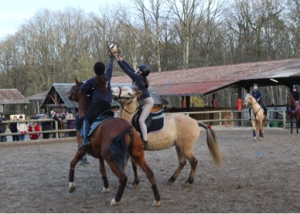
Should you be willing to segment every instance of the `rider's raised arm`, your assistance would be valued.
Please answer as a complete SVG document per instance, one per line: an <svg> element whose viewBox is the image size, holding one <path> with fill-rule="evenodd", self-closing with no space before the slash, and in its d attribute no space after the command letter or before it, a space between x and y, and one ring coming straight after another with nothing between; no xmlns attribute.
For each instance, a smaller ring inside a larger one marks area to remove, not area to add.
<svg viewBox="0 0 300 214"><path fill-rule="evenodd" d="M106 72L106 76L110 82L110 80L111 80L113 68L114 56L113 55L109 55L109 62Z"/></svg>
<svg viewBox="0 0 300 214"><path fill-rule="evenodd" d="M124 60L120 61L118 61L118 63L122 70L134 81L135 81L137 77L136 78L137 74L134 73L136 72L132 72L126 65L125 63L124 65Z"/></svg>

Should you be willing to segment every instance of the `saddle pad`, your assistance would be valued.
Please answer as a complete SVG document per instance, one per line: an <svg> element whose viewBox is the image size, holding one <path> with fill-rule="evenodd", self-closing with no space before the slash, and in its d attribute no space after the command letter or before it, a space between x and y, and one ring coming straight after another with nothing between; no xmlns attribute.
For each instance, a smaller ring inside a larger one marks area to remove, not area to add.
<svg viewBox="0 0 300 214"><path fill-rule="evenodd" d="M163 113L162 115L156 118L154 118L153 116L152 121L149 127L147 127L148 131L146 132L150 133L153 132L157 132L163 129L164 126L165 116Z"/></svg>
<svg viewBox="0 0 300 214"><path fill-rule="evenodd" d="M147 133L156 132L162 130L164 126L165 116L166 115L162 112L164 111L160 111L160 114L154 114L150 113L150 114L146 120L145 123L147 127ZM138 113L134 115L131 122L132 124L138 132L141 132L138 120L141 112L140 110Z"/></svg>
<svg viewBox="0 0 300 214"><path fill-rule="evenodd" d="M115 118L114 117L114 112L109 110L102 113L94 119L94 120L90 127L88 134L88 136L92 135L92 134L97 127L103 122L109 119ZM82 135L82 126L83 118L80 118L76 124L78 125L76 126L77 130L79 130L80 135Z"/></svg>

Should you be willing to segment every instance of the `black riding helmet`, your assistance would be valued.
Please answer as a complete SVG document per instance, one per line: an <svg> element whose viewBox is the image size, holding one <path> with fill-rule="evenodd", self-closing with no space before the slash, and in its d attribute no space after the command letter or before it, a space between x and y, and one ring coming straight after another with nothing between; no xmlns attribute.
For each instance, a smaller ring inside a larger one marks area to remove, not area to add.
<svg viewBox="0 0 300 214"><path fill-rule="evenodd" d="M94 69L94 70L97 75L100 75L104 73L105 71L105 65L101 62L97 62L96 64L95 62Z"/></svg>
<svg viewBox="0 0 300 214"><path fill-rule="evenodd" d="M141 70L139 71L142 71L142 75L145 77L147 77L149 75L150 71L149 67L146 65L143 64L137 67Z"/></svg>

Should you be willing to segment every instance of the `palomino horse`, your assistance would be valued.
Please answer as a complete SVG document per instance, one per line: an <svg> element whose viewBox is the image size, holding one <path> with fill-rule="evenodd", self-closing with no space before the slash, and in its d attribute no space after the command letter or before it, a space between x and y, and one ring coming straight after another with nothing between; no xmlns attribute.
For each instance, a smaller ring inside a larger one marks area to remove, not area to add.
<svg viewBox="0 0 300 214"><path fill-rule="evenodd" d="M266 116L264 115L264 111L263 109L256 100L251 94L247 94L245 97L243 106L246 107L251 106L251 112L252 110L251 117L253 132L253 138L255 142L258 137L258 132L259 134L260 139L264 139L264 127L266 119Z"/></svg>
<svg viewBox="0 0 300 214"><path fill-rule="evenodd" d="M207 137L207 144L216 165L220 166L222 162L222 156L216 138L214 131L208 126L201 122L198 122L194 119L181 113L165 116L165 124L163 129L154 133L148 133L148 143L147 150L153 151L167 149L173 146L175 146L179 162L179 166L168 181L169 184L173 183L176 179L188 160L191 166L190 174L188 180L184 183L187 185L193 184L196 168L198 161L195 157L193 152L193 148L200 135L200 126L206 129ZM113 98L121 104L120 117L130 121L136 111L139 107L139 103L137 99L141 92L127 86L117 87L112 88ZM133 168L136 173L136 179L138 176L136 168Z"/></svg>
<svg viewBox="0 0 300 214"><path fill-rule="evenodd" d="M160 206L160 197L153 172L149 167L146 162L142 145L142 141L137 131L133 128L129 122L123 119L113 117L104 121L95 129L90 137L91 143L91 155L94 157L99 159L100 167L100 172L101 172L104 185L103 192L109 192L109 186L104 161L108 164L114 174L118 177L119 185L115 198L111 201L111 205L116 205L121 200L127 181L127 177L124 172L126 165L129 156L140 166L145 173L151 184L155 200L153 206ZM79 118L82 118L86 112L90 103L88 97L80 89L80 85L84 84L76 79L76 85L74 85L68 93L68 98L72 101L78 102L78 114ZM85 153L85 147L81 147L77 151L75 157L70 163L69 182L69 193L75 192L76 188L74 182L74 176L75 166ZM79 146L82 139L77 131L77 142Z"/></svg>
<svg viewBox="0 0 300 214"><path fill-rule="evenodd" d="M291 124L291 133L293 133L293 120L294 116L296 120L296 124L297 134L298 134L299 123L300 115L300 110L299 105L294 99L292 94L288 94L287 98L287 102L288 108Z"/></svg>

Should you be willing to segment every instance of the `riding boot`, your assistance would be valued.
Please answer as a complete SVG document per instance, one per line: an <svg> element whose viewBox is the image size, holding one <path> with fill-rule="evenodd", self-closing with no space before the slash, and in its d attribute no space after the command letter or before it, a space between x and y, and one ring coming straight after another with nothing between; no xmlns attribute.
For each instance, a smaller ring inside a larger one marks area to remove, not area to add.
<svg viewBox="0 0 300 214"><path fill-rule="evenodd" d="M286 106L286 115L289 116L288 103Z"/></svg>
<svg viewBox="0 0 300 214"><path fill-rule="evenodd" d="M88 133L90 128L90 124L88 120L84 120L83 122L82 133L83 131L82 135L83 133L82 138L82 144L86 147L90 146L91 144L91 143L88 137Z"/></svg>
<svg viewBox="0 0 300 214"><path fill-rule="evenodd" d="M148 143L148 141L143 140L143 149L147 149Z"/></svg>

